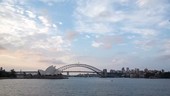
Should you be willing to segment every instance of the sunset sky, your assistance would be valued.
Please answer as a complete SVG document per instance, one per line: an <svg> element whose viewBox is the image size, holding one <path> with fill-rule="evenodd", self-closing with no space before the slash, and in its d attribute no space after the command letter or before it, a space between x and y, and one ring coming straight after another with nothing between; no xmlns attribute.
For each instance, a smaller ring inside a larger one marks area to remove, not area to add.
<svg viewBox="0 0 170 96"><path fill-rule="evenodd" d="M145 69L143 68L154 69L165 69L166 71L170 71L170 0L0 0L0 66L8 70L12 69L19 70L31 70L44 69L51 65L58 67L65 65L79 62L91 65L101 69L107 68L108 70L113 69L117 70L123 67L136 68Z"/></svg>

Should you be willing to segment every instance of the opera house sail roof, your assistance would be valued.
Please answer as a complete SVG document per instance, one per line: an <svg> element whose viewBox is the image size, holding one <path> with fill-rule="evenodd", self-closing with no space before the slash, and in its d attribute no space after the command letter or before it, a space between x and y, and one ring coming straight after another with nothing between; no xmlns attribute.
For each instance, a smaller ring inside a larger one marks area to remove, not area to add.
<svg viewBox="0 0 170 96"><path fill-rule="evenodd" d="M45 71L40 69L37 71L41 74L39 75L57 75L62 73L54 67L56 66L51 65L53 66L49 66Z"/></svg>

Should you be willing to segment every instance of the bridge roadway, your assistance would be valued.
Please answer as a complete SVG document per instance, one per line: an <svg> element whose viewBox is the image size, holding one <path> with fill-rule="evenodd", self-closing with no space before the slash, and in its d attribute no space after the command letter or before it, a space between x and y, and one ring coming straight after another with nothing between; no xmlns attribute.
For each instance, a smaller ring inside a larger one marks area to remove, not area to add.
<svg viewBox="0 0 170 96"><path fill-rule="evenodd" d="M66 72L73 73L96 73L92 71L62 71L62 73L68 73ZM24 73L28 74L37 74L39 72L37 71L16 71L17 74L22 73L26 72Z"/></svg>

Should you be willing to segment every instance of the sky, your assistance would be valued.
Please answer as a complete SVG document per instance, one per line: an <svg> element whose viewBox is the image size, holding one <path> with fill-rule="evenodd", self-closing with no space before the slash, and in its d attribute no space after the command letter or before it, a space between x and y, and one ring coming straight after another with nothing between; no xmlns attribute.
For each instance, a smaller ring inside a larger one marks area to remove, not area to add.
<svg viewBox="0 0 170 96"><path fill-rule="evenodd" d="M8 70L12 69L19 70L33 70L44 69L53 64L57 68L69 64L78 63L91 65L101 69L113 69L117 70L123 67L129 67L130 69L137 68L143 69L145 68L170 71L170 0L0 0L0 66Z"/></svg>

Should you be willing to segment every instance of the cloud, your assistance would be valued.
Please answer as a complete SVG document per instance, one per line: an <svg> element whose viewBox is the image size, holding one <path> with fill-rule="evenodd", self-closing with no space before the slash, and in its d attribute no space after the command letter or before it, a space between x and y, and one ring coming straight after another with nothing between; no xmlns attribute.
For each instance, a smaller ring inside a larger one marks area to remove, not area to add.
<svg viewBox="0 0 170 96"><path fill-rule="evenodd" d="M73 0L40 0L41 1L44 3L50 5L48 6L53 6L54 4L64 2L68 2L69 1L69 2Z"/></svg>
<svg viewBox="0 0 170 96"><path fill-rule="evenodd" d="M67 32L65 37L67 37L65 38L71 41L75 39L79 34L78 32Z"/></svg>
<svg viewBox="0 0 170 96"><path fill-rule="evenodd" d="M62 25L63 23L62 22L58 22L58 24Z"/></svg>
<svg viewBox="0 0 170 96"><path fill-rule="evenodd" d="M95 0L91 1L86 1L80 0L82 1L78 1L77 4L78 5L74 14L77 20L76 25L76 30L79 32L85 32L90 33L103 34L111 32L115 32L113 26L116 23L123 20L124 19L126 15L123 14L122 11L117 11L111 6L115 4L116 5L114 1L110 0L106 0L102 2L100 1Z"/></svg>
<svg viewBox="0 0 170 96"><path fill-rule="evenodd" d="M50 27L52 25L50 25L48 20L44 17L42 16L38 16L38 18L46 27Z"/></svg>
<svg viewBox="0 0 170 96"><path fill-rule="evenodd" d="M36 18L36 14L33 13L33 12L26 10L28 11L25 11L30 18Z"/></svg>
<svg viewBox="0 0 170 96"><path fill-rule="evenodd" d="M66 64L66 63L60 60L52 59L48 59L50 60L40 60L38 61L44 63L49 64Z"/></svg>
<svg viewBox="0 0 170 96"><path fill-rule="evenodd" d="M63 47L65 43L62 37L63 36L52 36L49 38L45 38L47 39L40 40L33 42L32 41L32 45L31 48L34 49L45 49L43 50L55 49L57 51L64 51L64 48Z"/></svg>
<svg viewBox="0 0 170 96"><path fill-rule="evenodd" d="M165 61L170 61L170 54L166 55L159 56L158 60Z"/></svg>
<svg viewBox="0 0 170 96"><path fill-rule="evenodd" d="M165 56L170 55L170 39L165 39L164 41L163 39L161 45L163 46L161 46L159 54L162 56Z"/></svg>
<svg viewBox="0 0 170 96"><path fill-rule="evenodd" d="M5 50L7 49L2 46L0 46L0 50Z"/></svg>
<svg viewBox="0 0 170 96"><path fill-rule="evenodd" d="M151 49L157 47L158 43L158 41L156 40L145 40L141 41L138 40L134 41L134 44L136 44L136 47L139 48L146 50Z"/></svg>
<svg viewBox="0 0 170 96"><path fill-rule="evenodd" d="M39 49L37 48L44 49L55 49L59 51L66 49L69 45L64 41L62 36L58 35L51 35L55 32L52 31L59 31L58 26L53 23L47 18L45 18L49 16L41 15L35 11L30 11L34 9L31 9L31 10L18 4L14 3L14 0L11 4L7 1L3 1L1 4L0 9L0 18L0 44L4 46L9 49L14 49L19 50L16 48L35 49Z"/></svg>
<svg viewBox="0 0 170 96"><path fill-rule="evenodd" d="M94 41L92 42L92 46L97 48L100 47L108 49L111 49L114 45L118 45L124 43L123 37L121 36L117 36L111 35L113 36L109 35L105 35L101 37L99 37Z"/></svg>
<svg viewBox="0 0 170 96"><path fill-rule="evenodd" d="M30 19L30 16L26 16L27 14L27 12L32 12L19 6L15 7L13 5L9 5L1 4L0 11L1 15L2 14L0 18L1 22L0 21L1 25L0 26L1 30L0 32L3 33L4 33L20 37L23 37L29 35L33 35L37 33L47 33L49 30L49 26L45 26L48 24L46 24L45 20L43 21L45 22L39 23L35 20L38 18L34 18L33 20L32 16ZM23 10L22 11L22 12L19 11ZM46 25L44 25L45 23Z"/></svg>
<svg viewBox="0 0 170 96"><path fill-rule="evenodd" d="M99 18L100 16L98 15L100 15L108 9L107 7L109 7L106 5L109 5L109 2L102 2L102 3L98 1L90 1L92 2L84 1L79 1L77 2L78 6L75 11L74 14L77 20L76 25L76 30L79 32L96 33L104 33L111 32L112 29L109 24L102 22L100 22Z"/></svg>
<svg viewBox="0 0 170 96"><path fill-rule="evenodd" d="M158 54L155 56L154 57L152 61L152 64L156 66L157 67L159 67L156 69L160 68L158 69L163 69L169 71L170 66L169 61L170 63L170 54Z"/></svg>
<svg viewBox="0 0 170 96"><path fill-rule="evenodd" d="M28 7L28 3L27 5L26 1L24 6L20 4L16 3L19 1L11 1L5 0L1 2L0 3L0 33L0 42L1 58L2 56L0 64L1 63L3 63L3 66L16 68L16 66L18 70L19 66L21 68L25 66L25 68L32 68L28 66L36 66L36 67L32 69L38 68L38 66L49 66L44 63L38 61L44 58L53 58L58 55L61 55L56 58L62 58L62 60L68 60L64 58L68 58L72 55L63 56L63 54L68 53L69 53L69 51L70 43L62 36L58 34L55 33L60 32L59 27L59 26L53 23L48 15L48 14L43 15L36 10L36 9ZM9 56L14 57L16 57L16 59L10 58L8 58ZM63 63L58 61L58 63ZM7 49L9 50L4 50ZM56 62L57 64L57 59ZM31 63L33 64L28 64Z"/></svg>
<svg viewBox="0 0 170 96"><path fill-rule="evenodd" d="M78 6L76 10L78 12L83 15L87 16L88 17L95 17L99 15L101 13L105 11L106 11L108 6L106 5L110 5L109 4L108 0L106 0L106 1L101 3L100 1L89 1L91 2L87 1L79 1L77 2Z"/></svg>
<svg viewBox="0 0 170 96"><path fill-rule="evenodd" d="M118 65L121 64L126 64L128 62L124 59L126 58L113 58L112 61L112 63L117 65L118 63Z"/></svg>
<svg viewBox="0 0 170 96"><path fill-rule="evenodd" d="M163 1L160 1L160 0L137 0L137 2L136 3L138 4L139 7L141 7L141 8L158 8L158 7L161 8L162 3L163 5L166 5L166 3L169 3L169 0L163 0ZM157 4L160 4L160 5L157 5ZM157 6L154 6L154 5L157 5ZM153 6L154 6L154 7Z"/></svg>
<svg viewBox="0 0 170 96"><path fill-rule="evenodd" d="M35 21L31 20L32 19L26 18L24 15L20 14L16 13L18 12L14 12L18 9L12 8L14 7L2 5L0 8L0 10L1 14L5 14L3 15L5 16L1 15L0 19L1 17L1 24L0 26L1 30L0 32L1 34L4 33L17 36L20 37L25 35L29 35L33 34L33 31L38 31L37 27L36 29ZM2 11L3 9L4 11L4 12Z"/></svg>
<svg viewBox="0 0 170 96"><path fill-rule="evenodd" d="M88 35L84 36L87 38L92 38Z"/></svg>
<svg viewBox="0 0 170 96"><path fill-rule="evenodd" d="M77 23L76 21L76 29L75 30L79 32L92 33L100 34L104 34L110 32L111 32L112 29L108 26L110 26L109 24L105 24L98 22L100 23L95 22L97 23L93 22L89 21L90 22L86 21L88 22L84 21L86 22L82 21L78 21Z"/></svg>
<svg viewBox="0 0 170 96"><path fill-rule="evenodd" d="M19 69L28 70L37 70L39 68L43 68L41 67L45 66L45 64L41 64L37 61L44 56L37 54L37 52L33 52L28 50L27 51L23 50L16 51L8 50L3 50L1 51L0 52L0 59L1 67L2 65L5 69L10 70L12 68L14 68L16 70L21 70Z"/></svg>
<svg viewBox="0 0 170 96"><path fill-rule="evenodd" d="M168 12L170 8L168 4L168 0L161 1L159 0L139 0L135 2L131 3L130 0L120 0L118 1L106 0L102 2L96 0L90 1L85 1L81 0L77 2L77 7L74 13L75 19L76 19L75 28L78 32L82 32L98 34L106 34L113 33L118 35L119 34L129 34L136 35L136 34L141 36L141 38L146 38L155 37L159 35L160 32L161 34L161 29L165 28L167 29L168 28L167 21L167 17L165 16L169 16ZM162 25L166 25L166 27L164 26L160 26Z"/></svg>
<svg viewBox="0 0 170 96"><path fill-rule="evenodd" d="M164 48L166 49L170 49L170 40L168 39L164 41Z"/></svg>
<svg viewBox="0 0 170 96"><path fill-rule="evenodd" d="M137 34L145 38L150 37L156 36L158 33L157 31L153 29L141 28L135 28L127 27L122 30L125 31L131 33Z"/></svg>
<svg viewBox="0 0 170 96"><path fill-rule="evenodd" d="M100 42L100 43L93 41L92 44L92 46L98 48L98 47L102 46L103 43Z"/></svg>

